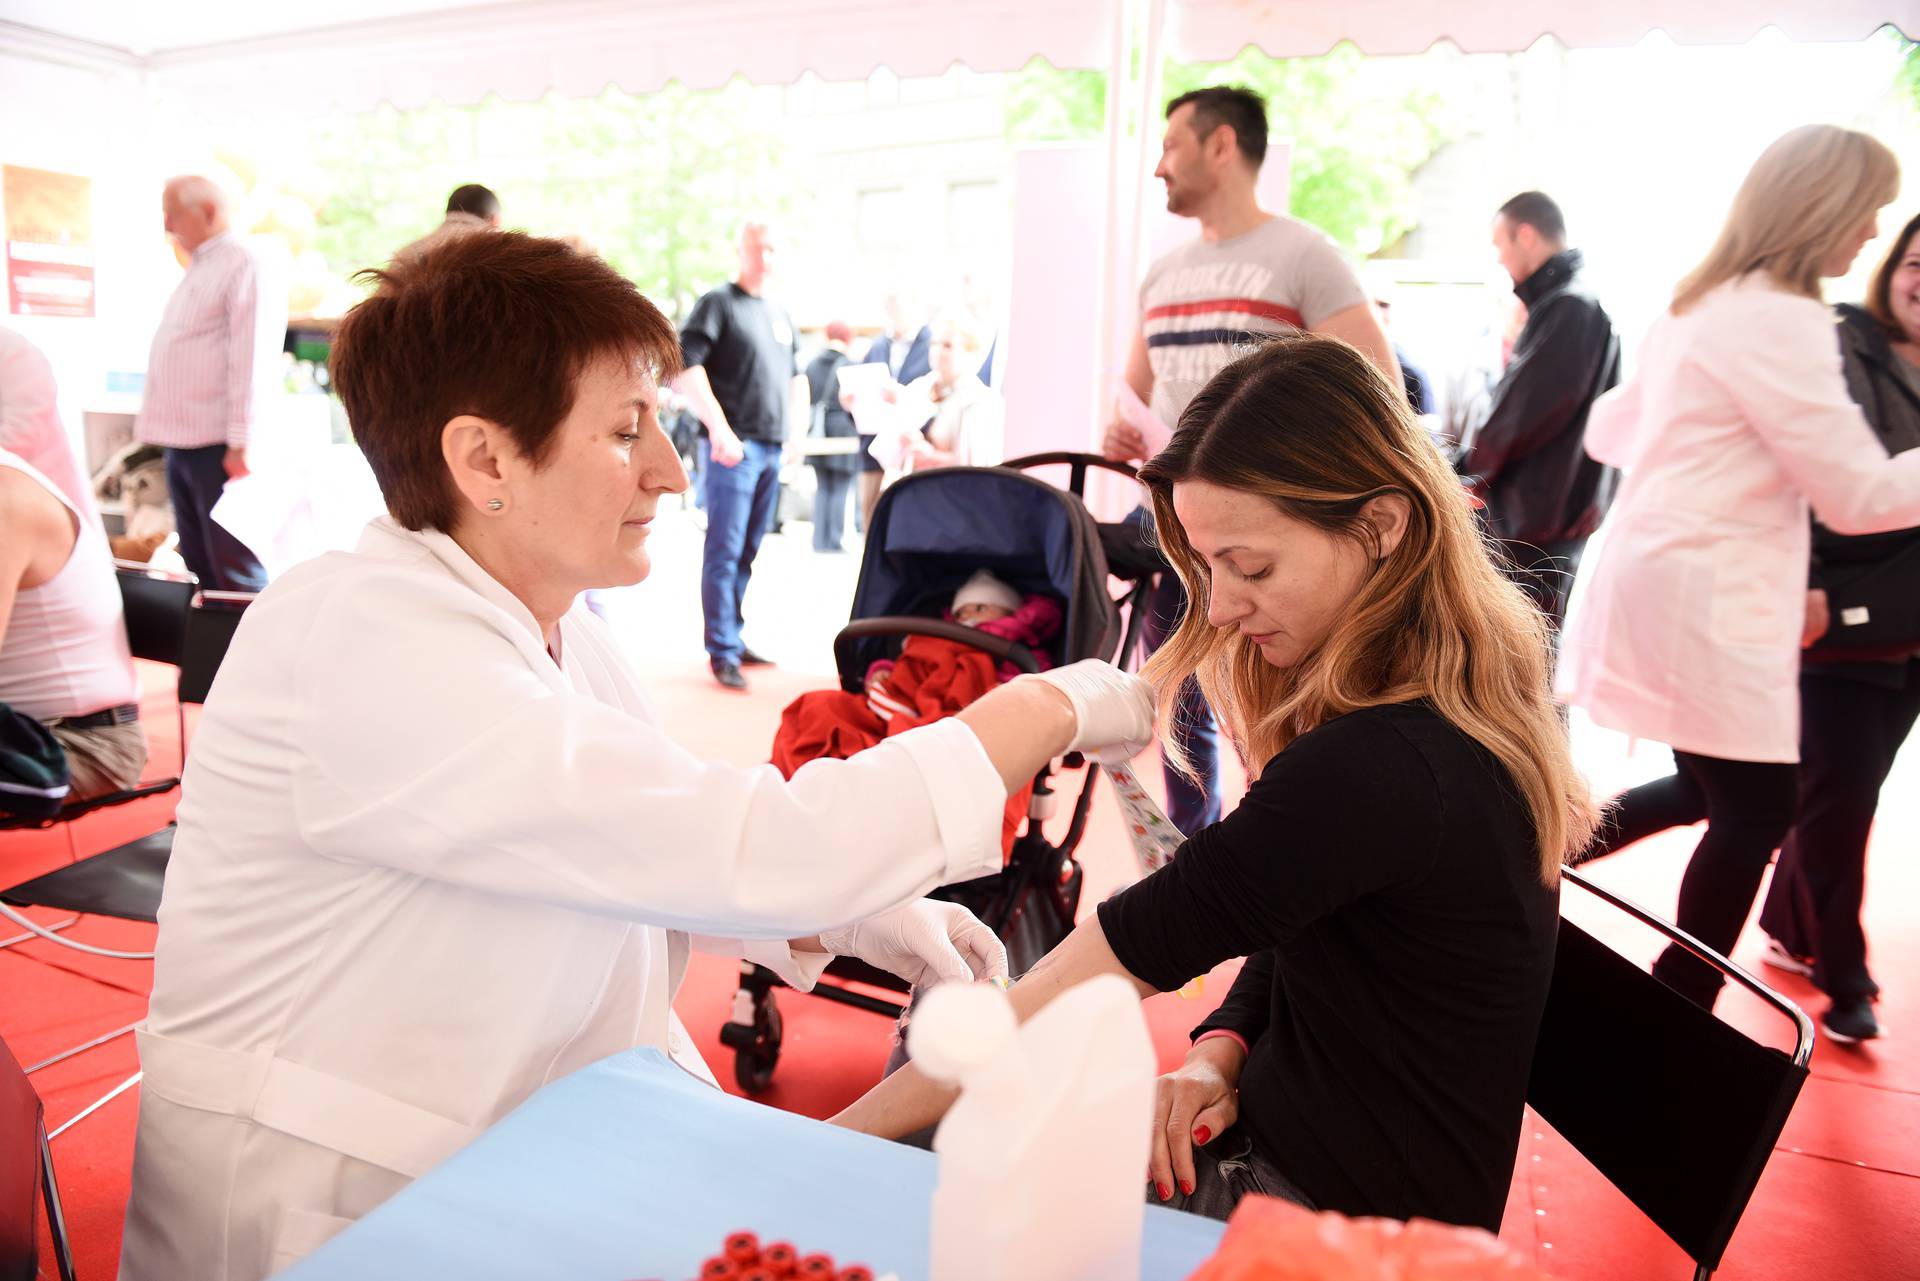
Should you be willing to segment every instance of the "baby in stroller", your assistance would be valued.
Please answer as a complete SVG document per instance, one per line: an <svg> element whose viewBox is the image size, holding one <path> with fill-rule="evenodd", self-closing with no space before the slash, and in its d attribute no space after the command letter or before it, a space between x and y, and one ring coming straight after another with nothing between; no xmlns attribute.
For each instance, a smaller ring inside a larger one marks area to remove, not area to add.
<svg viewBox="0 0 1920 1281"><path fill-rule="evenodd" d="M1046 648L1060 632L1061 612L1058 602L1044 593L1021 594L987 569L979 569L958 589L944 617L949 621L1027 646L1037 670L1046 670L1055 665ZM888 721L897 709L888 688L897 660L882 658L871 663L864 678L864 689L875 714ZM956 650L954 642L916 636L906 642L900 660L935 654L944 655ZM996 673L1000 681L1011 680L1021 669L1010 660L1001 662Z"/></svg>

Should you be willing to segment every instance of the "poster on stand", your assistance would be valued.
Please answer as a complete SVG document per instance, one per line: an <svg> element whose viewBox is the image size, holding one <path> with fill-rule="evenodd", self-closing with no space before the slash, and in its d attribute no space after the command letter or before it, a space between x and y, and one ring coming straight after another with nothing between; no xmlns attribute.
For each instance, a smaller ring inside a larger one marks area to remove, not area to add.
<svg viewBox="0 0 1920 1281"><path fill-rule="evenodd" d="M81 176L9 165L0 174L0 202L4 207L9 309L15 315L91 317L95 314L94 254L91 239L91 180Z"/></svg>

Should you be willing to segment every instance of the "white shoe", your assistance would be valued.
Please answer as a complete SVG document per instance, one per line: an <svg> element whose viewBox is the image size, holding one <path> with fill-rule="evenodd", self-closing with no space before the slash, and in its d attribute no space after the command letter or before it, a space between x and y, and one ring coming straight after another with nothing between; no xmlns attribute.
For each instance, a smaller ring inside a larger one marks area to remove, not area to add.
<svg viewBox="0 0 1920 1281"><path fill-rule="evenodd" d="M1811 959L1795 955L1777 940L1770 937L1761 958L1763 964L1773 968L1803 976L1811 976L1813 972L1813 963Z"/></svg>

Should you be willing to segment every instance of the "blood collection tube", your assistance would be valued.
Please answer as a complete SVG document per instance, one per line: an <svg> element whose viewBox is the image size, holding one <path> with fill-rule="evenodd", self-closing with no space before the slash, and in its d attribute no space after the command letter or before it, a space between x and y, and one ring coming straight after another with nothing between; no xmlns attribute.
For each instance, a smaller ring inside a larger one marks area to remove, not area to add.
<svg viewBox="0 0 1920 1281"><path fill-rule="evenodd" d="M699 1276L700 1281L737 1281L739 1269L731 1260L716 1255L703 1262Z"/></svg>
<svg viewBox="0 0 1920 1281"><path fill-rule="evenodd" d="M760 1252L758 1237L750 1232L741 1231L730 1234L726 1239L724 1247L724 1257L731 1261L742 1271L758 1264Z"/></svg>
<svg viewBox="0 0 1920 1281"><path fill-rule="evenodd" d="M821 1253L817 1253L806 1256L799 1263L793 1275L801 1281L835 1281L837 1269L831 1256Z"/></svg>
<svg viewBox="0 0 1920 1281"><path fill-rule="evenodd" d="M761 1265L769 1270L777 1277L784 1278L792 1276L799 1263L800 1255L796 1247L790 1243L782 1241L769 1244L761 1251L760 1258Z"/></svg>
<svg viewBox="0 0 1920 1281"><path fill-rule="evenodd" d="M868 1267L858 1264L854 1264L841 1269L837 1275L834 1281L874 1281L874 1274Z"/></svg>

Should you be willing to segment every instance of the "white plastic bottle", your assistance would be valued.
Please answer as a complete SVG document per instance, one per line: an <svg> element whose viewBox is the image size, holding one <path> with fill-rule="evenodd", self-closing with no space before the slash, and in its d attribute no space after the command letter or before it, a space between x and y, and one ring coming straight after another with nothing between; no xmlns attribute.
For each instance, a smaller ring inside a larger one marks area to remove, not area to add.
<svg viewBox="0 0 1920 1281"><path fill-rule="evenodd" d="M1061 995L1021 1027L1005 994L991 985L945 986L926 995L908 1031L914 1059L924 1072L963 1087L934 1138L940 1166L931 1219L931 1281L1138 1281L1155 1061L1137 993L1117 976L1100 976Z"/></svg>

